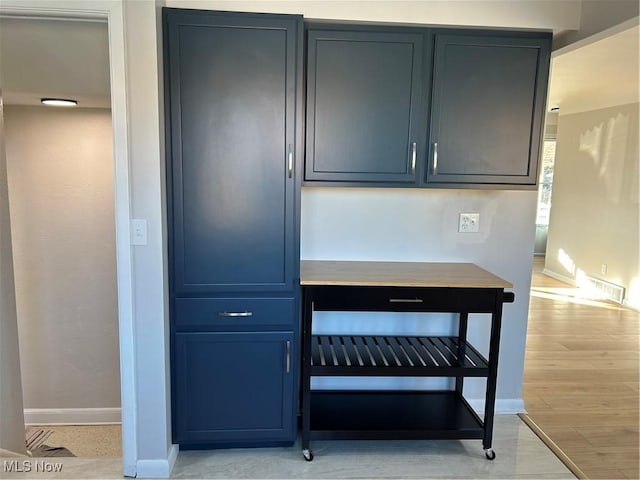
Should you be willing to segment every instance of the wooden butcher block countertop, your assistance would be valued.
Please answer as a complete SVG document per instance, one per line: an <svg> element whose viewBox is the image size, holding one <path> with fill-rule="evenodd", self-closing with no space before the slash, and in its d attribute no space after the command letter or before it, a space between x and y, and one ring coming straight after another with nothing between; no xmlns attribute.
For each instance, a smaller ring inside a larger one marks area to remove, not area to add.
<svg viewBox="0 0 640 480"><path fill-rule="evenodd" d="M340 286L377 286L400 287L436 287L459 288L512 288L512 284L472 263L438 263L404 262L347 261L301 260L301 286L333 285Z"/></svg>

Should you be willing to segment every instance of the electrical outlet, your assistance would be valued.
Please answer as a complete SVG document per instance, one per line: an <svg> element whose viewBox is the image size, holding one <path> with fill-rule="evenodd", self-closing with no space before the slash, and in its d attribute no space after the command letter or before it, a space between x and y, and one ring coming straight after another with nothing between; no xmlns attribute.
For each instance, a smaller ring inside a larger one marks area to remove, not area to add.
<svg viewBox="0 0 640 480"><path fill-rule="evenodd" d="M601 267L601 271L602 275L606 275L607 273L608 268L607 264L602 264Z"/></svg>
<svg viewBox="0 0 640 480"><path fill-rule="evenodd" d="M475 233L479 232L479 213L460 213L459 218L459 227L458 232L463 233Z"/></svg>

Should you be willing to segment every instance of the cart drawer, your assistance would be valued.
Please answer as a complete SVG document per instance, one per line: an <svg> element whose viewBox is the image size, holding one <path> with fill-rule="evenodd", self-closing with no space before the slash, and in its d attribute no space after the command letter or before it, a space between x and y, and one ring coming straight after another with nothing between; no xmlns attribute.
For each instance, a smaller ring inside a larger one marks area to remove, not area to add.
<svg viewBox="0 0 640 480"><path fill-rule="evenodd" d="M242 329L249 327L274 326L291 328L294 324L296 316L296 304L294 298L179 298L175 300L175 328L188 327L195 327L207 329L221 327L230 327Z"/></svg>

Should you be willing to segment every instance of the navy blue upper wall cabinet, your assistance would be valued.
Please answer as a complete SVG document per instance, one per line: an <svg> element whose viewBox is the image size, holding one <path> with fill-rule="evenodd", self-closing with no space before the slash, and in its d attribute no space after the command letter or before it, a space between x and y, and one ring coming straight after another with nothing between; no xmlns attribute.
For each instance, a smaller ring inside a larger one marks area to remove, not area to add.
<svg viewBox="0 0 640 480"><path fill-rule="evenodd" d="M174 290L176 294L234 293L256 291L287 292L293 291L298 259L295 214L296 181L293 172L300 142L296 140L297 78L297 29L301 28L301 17L225 14L197 11L180 11L168 17L168 63L170 138L172 189Z"/></svg>
<svg viewBox="0 0 640 480"><path fill-rule="evenodd" d="M417 184L421 173L417 158L424 153L423 114L422 94L425 82L422 69L424 34L420 31L350 30L310 29L307 34L307 124L305 181L309 184L314 181L371 184L385 183L396 184Z"/></svg>
<svg viewBox="0 0 640 480"><path fill-rule="evenodd" d="M455 33L445 32L435 34L433 85L429 140L430 152L426 180L429 185L454 186L474 185L481 186L513 185L534 187L537 183L539 150L543 127L550 56L550 34L510 36L495 36L459 31Z"/></svg>
<svg viewBox="0 0 640 480"><path fill-rule="evenodd" d="M237 13L172 9L164 9L168 224L173 441L186 448L291 444L296 438L299 319L299 238L300 176L298 167L302 154L302 64L303 24L300 16Z"/></svg>
<svg viewBox="0 0 640 480"><path fill-rule="evenodd" d="M551 33L494 31L463 29L329 25L309 24L308 28L307 87L307 116L305 185L325 185L535 189L540 142L542 135L550 57Z"/></svg>

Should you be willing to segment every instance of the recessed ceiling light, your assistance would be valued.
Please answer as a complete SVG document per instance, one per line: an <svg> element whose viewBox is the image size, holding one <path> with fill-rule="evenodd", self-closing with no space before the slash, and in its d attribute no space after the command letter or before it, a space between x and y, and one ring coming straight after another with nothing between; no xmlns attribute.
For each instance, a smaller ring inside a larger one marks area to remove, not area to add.
<svg viewBox="0 0 640 480"><path fill-rule="evenodd" d="M76 106L79 102L76 100L69 99L51 98L42 98L41 103L46 105L53 106Z"/></svg>

